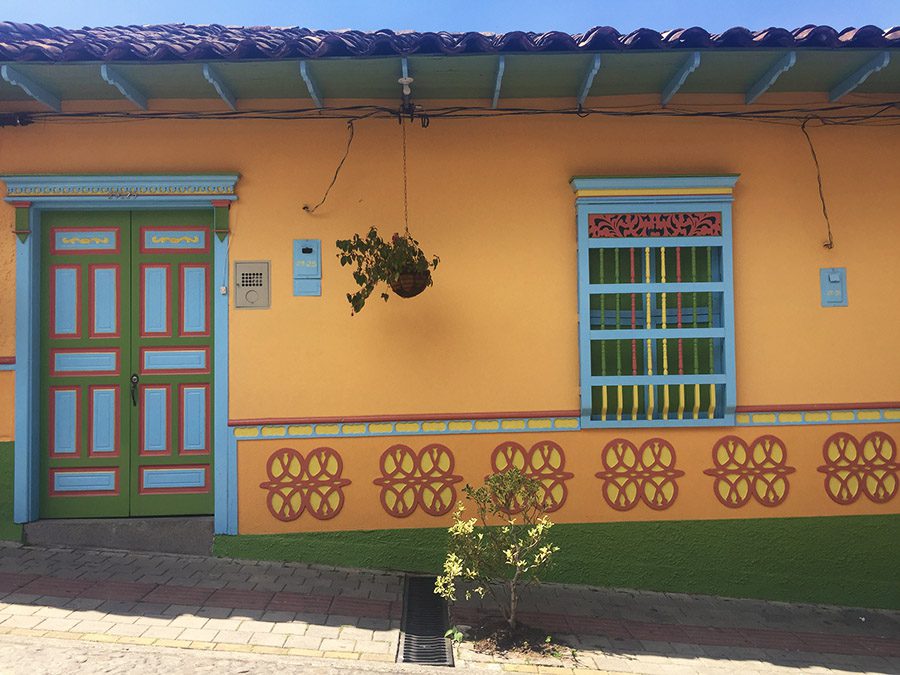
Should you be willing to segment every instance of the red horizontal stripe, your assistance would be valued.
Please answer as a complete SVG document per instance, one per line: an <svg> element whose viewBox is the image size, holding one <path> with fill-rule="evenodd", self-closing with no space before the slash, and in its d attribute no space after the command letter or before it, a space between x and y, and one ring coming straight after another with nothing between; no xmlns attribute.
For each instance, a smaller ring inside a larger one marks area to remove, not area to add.
<svg viewBox="0 0 900 675"><path fill-rule="evenodd" d="M843 403L821 404L798 404L755 406L736 406L736 412L741 413L789 412L792 411L816 411L839 410L864 410L890 408L900 408L900 402L869 402L865 403Z"/></svg>
<svg viewBox="0 0 900 675"><path fill-rule="evenodd" d="M13 365L17 362L15 356L0 356L0 365Z"/></svg>
<svg viewBox="0 0 900 675"><path fill-rule="evenodd" d="M239 426L285 425L294 424L360 423L370 422L435 421L477 419L534 418L576 417L580 414L578 410L559 410L555 411L495 412L463 413L411 414L355 416L314 417L286 418L262 418L229 420L228 425L232 427Z"/></svg>

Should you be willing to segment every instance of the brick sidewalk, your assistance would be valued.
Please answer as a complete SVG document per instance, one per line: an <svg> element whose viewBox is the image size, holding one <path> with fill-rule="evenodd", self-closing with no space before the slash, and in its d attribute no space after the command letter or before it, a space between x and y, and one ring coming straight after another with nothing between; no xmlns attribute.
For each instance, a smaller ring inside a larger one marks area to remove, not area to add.
<svg viewBox="0 0 900 675"><path fill-rule="evenodd" d="M37 548L0 545L0 634L131 646L172 647L222 652L329 658L393 664L399 644L403 575L286 563L251 562L191 556ZM801 668L822 671L900 673L900 612L855 609L546 584L533 590L524 602L521 619L577 649L576 657L529 659L479 654L464 643L457 651L458 665L463 669L489 669L516 672L705 672L786 672ZM453 620L471 624L483 619L489 608L475 601L456 605Z"/></svg>

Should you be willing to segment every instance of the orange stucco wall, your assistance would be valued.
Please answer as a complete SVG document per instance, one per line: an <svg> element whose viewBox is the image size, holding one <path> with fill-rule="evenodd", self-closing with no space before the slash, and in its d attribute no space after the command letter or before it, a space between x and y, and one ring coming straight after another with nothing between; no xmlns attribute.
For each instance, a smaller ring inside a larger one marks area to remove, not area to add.
<svg viewBox="0 0 900 675"><path fill-rule="evenodd" d="M360 120L349 157L326 203L312 216L301 207L319 200L347 143L344 121L303 121L60 123L0 129L0 173L240 173L238 199L231 210L230 260L271 260L273 288L271 309L230 311L230 417L234 419L553 410L578 408L578 347L574 196L567 182L576 175L740 174L733 205L738 406L900 401L899 313L900 279L893 262L900 245L895 195L900 179L900 135L894 127L812 127L836 244L827 251L814 167L805 139L795 126L708 119L543 117L432 121L430 128L409 127L409 207L411 231L427 252L441 256L433 287L413 300L371 298L363 313L352 317L344 295L354 288L349 269L340 269L332 243L376 224L387 235L402 228L403 214L399 126L391 120ZM840 508L824 496L819 472L823 442L837 427L778 428L796 468L789 505L777 513L754 504L734 513L715 502L707 475L711 447L727 430L667 431L686 476L677 504L665 512L598 513L596 450L613 437L609 431L559 434L575 474L563 520L726 517L897 512L900 502L878 507L865 500ZM239 445L240 520L242 532L434 525L420 513L400 522L378 511L377 462L389 439L342 439L327 443L347 454L348 500L340 519L281 525L266 513L264 499L265 462L273 450L288 444L305 452L319 445L312 441L242 441ZM292 297L291 241L301 237L323 240L323 296ZM12 355L14 342L14 236L0 236L0 355ZM486 474L496 435L437 438L455 451L461 475L471 482ZM819 267L847 267L849 307L824 309L819 304ZM12 375L0 373L0 441L11 433ZM12 229L13 208L0 205L0 232ZM420 437L400 441L419 449L431 439ZM737 431L749 442L761 429ZM638 443L652 434L627 433ZM526 446L538 439L530 434L519 440Z"/></svg>
<svg viewBox="0 0 900 675"><path fill-rule="evenodd" d="M483 411L575 409L578 389L574 198L567 181L574 175L714 174L739 173L734 206L735 287L738 405L898 400L900 359L893 357L900 318L893 301L900 291L891 256L900 248L894 193L900 177L900 136L893 127L813 127L837 246L829 251L821 246L825 233L813 164L803 136L796 127L725 120L570 118L543 117L444 121L409 129L410 226L426 250L442 257L433 288L414 300L373 301L361 314L352 318L344 296L353 286L349 270L339 268L332 242L376 224L389 234L402 226L400 135L396 121L359 121L349 158L326 204L314 216L303 213L302 204L318 202L343 151L347 133L342 121L268 122L175 122L44 124L0 130L0 173L172 173L234 170L242 175L232 216L231 259L271 259L274 295L270 310L231 312L231 418ZM295 238L323 239L323 297L294 298L291 289L291 240ZM13 344L12 235L0 242L0 353L11 353ZM848 269L849 308L824 310L819 303L818 268L841 265ZM14 209L0 206L0 230L10 231Z"/></svg>

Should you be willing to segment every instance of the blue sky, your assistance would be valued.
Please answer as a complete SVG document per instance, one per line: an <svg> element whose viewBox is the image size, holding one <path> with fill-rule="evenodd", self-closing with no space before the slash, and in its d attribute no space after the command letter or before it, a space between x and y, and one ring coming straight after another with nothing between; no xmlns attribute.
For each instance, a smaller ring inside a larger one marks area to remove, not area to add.
<svg viewBox="0 0 900 675"><path fill-rule="evenodd" d="M900 0L29 0L25 1L1 0L0 19L71 27L175 22L289 26L294 25L327 29L352 28L364 30L391 29L507 32L517 30L580 32L593 25L611 25L624 32L640 27L661 29L699 25L714 32L739 24L755 30L773 25L792 28L812 22L840 27L874 24L885 28L900 24Z"/></svg>

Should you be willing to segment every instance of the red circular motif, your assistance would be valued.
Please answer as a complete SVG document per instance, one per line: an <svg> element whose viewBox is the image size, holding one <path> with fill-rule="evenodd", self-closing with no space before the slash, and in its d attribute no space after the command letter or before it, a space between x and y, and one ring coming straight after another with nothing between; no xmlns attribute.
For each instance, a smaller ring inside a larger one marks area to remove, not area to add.
<svg viewBox="0 0 900 675"><path fill-rule="evenodd" d="M773 435L765 435L756 439L750 448L740 437L729 435L719 440L712 449L713 468L705 470L704 474L716 477L713 487L714 496L726 507L738 508L748 503L752 498L764 506L771 507L777 506L784 502L789 492L788 475L796 470L786 465L786 450L782 441Z"/></svg>
<svg viewBox="0 0 900 675"><path fill-rule="evenodd" d="M886 503L896 496L898 489L898 472L897 449L893 438L878 430L865 436L861 442L846 432L836 433L827 439L823 447L824 465L817 470L825 475L825 493L838 504L847 505L854 503L863 493L871 501L881 504Z"/></svg>
<svg viewBox="0 0 900 675"><path fill-rule="evenodd" d="M626 511L635 507L640 500L652 510L665 510L675 502L678 492L677 478L683 476L684 472L675 468L676 456L673 446L662 438L651 438L643 443L640 450L631 442L626 439L616 439L607 444L600 455L605 469L595 475L603 480L603 497L607 504L615 510Z"/></svg>
<svg viewBox="0 0 900 675"><path fill-rule="evenodd" d="M542 504L544 513L555 512L563 506L567 498L567 487L565 482L574 476L565 470L565 455L561 446L551 441L542 441L535 444L528 450L515 441L508 441L496 447L491 455L491 464L494 473L500 473L514 467L530 478L540 481L542 488ZM516 499L506 513L513 514L521 512L522 506Z"/></svg>
<svg viewBox="0 0 900 675"><path fill-rule="evenodd" d="M409 516L420 506L425 513L434 516L444 516L451 510L456 500L455 484L461 481L463 477L453 474L455 462L451 451L445 445L431 444L421 449L418 455L408 446L399 444L390 447L381 455L380 464L382 476L372 482L381 487L380 500L383 508L391 516L402 518Z"/></svg>
<svg viewBox="0 0 900 675"><path fill-rule="evenodd" d="M341 511L344 501L343 488L351 482L341 477L343 467L340 455L334 449L323 447L310 451L306 457L293 448L280 448L269 457L266 469L269 480L260 484L261 488L268 491L267 506L273 517L284 522L297 520L307 509L311 516L320 520L327 520L334 517Z"/></svg>

